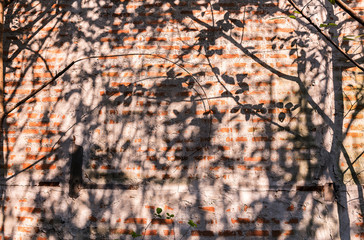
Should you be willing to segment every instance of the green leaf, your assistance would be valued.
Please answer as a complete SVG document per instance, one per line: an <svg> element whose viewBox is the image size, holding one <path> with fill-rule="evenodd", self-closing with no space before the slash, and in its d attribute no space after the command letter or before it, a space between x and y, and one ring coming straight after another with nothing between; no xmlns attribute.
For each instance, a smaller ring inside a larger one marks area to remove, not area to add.
<svg viewBox="0 0 364 240"><path fill-rule="evenodd" d="M339 26L337 24L333 23L329 23L327 24L320 24L320 27L330 27Z"/></svg>
<svg viewBox="0 0 364 240"><path fill-rule="evenodd" d="M272 20L285 18L287 17L276 17L272 18L268 19L268 20Z"/></svg>
<svg viewBox="0 0 364 240"><path fill-rule="evenodd" d="M343 40L354 41L356 39L353 39L345 36L344 35Z"/></svg>
<svg viewBox="0 0 364 240"><path fill-rule="evenodd" d="M334 5L335 4L335 0L329 0L330 3Z"/></svg>
<svg viewBox="0 0 364 240"><path fill-rule="evenodd" d="M343 37L343 40L354 41L359 41L355 39L364 37L364 34L360 34L362 35L356 35L358 36L352 35L347 35Z"/></svg>
<svg viewBox="0 0 364 240"><path fill-rule="evenodd" d="M159 214L163 211L162 210L161 208L157 208L156 211L157 214Z"/></svg>
<svg viewBox="0 0 364 240"><path fill-rule="evenodd" d="M288 16L293 19L296 19L296 16L292 15Z"/></svg>
<svg viewBox="0 0 364 240"><path fill-rule="evenodd" d="M188 223L191 227L197 227L197 225L192 221L194 220L189 220Z"/></svg>
<svg viewBox="0 0 364 240"><path fill-rule="evenodd" d="M167 217L167 219L170 219L174 217L174 214L172 214L166 213Z"/></svg>
<svg viewBox="0 0 364 240"><path fill-rule="evenodd" d="M294 13L301 14L300 12L295 10Z"/></svg>
<svg viewBox="0 0 364 240"><path fill-rule="evenodd" d="M138 234L133 231L131 234L133 238L137 238L138 237L142 235L140 234Z"/></svg>

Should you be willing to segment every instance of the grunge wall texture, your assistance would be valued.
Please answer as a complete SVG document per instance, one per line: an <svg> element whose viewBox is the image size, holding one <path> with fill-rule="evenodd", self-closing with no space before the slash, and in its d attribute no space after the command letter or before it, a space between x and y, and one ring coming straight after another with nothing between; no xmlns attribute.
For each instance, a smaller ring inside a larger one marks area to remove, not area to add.
<svg viewBox="0 0 364 240"><path fill-rule="evenodd" d="M8 109L53 77L73 61L84 58L76 63L54 82L6 117L1 171L1 239L131 239L131 231L144 235L147 239L180 239L184 233L188 239L357 239L364 238L363 209L363 115L363 72L349 62L331 45L286 1L233 0L119 1L74 0L60 1L33 1L17 0L8 5L6 11L4 42L5 49L6 105ZM294 1L317 25L335 23L321 29L330 35L337 45L363 66L363 28L339 8L326 1ZM158 207L175 216L172 220L156 219L153 214ZM346 1L358 14L363 16L364 0ZM189 219L197 224L197 228L188 228Z"/></svg>

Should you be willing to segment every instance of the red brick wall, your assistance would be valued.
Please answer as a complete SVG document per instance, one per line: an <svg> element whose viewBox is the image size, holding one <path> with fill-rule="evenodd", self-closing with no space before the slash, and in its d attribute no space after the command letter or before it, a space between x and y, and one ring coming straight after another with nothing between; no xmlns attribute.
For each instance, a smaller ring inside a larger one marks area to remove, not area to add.
<svg viewBox="0 0 364 240"><path fill-rule="evenodd" d="M50 80L73 61L78 61L51 84L7 116L5 125L3 159L0 166L2 174L2 239L73 239L77 237L88 239L113 238L130 239L133 231L157 239L181 238L184 234L191 239L241 238L316 239L362 237L361 182L363 139L363 72L354 67L313 28L285 1L220 1L216 2L198 1L75 1L57 2L17 1L7 6L4 42L5 48L5 92L6 106L9 110L30 93ZM330 34L337 44L363 66L362 39L363 29L339 8L328 4L310 3L304 8L316 24L334 22L339 25L322 30ZM334 181L342 184L335 194L341 198L335 202L323 188ZM155 218L154 212L158 207L176 216L172 220ZM363 13L363 0L347 2L359 14ZM189 219L197 224L197 228L188 228ZM358 174L354 179L349 166ZM82 147L82 153L76 151L75 145ZM74 183L82 176L83 184ZM301 9L306 3L297 3Z"/></svg>

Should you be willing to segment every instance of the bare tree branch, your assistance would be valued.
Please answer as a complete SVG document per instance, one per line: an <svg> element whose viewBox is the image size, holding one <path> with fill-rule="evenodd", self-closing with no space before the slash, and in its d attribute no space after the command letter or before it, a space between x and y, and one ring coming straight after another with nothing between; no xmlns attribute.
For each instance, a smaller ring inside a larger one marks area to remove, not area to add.
<svg viewBox="0 0 364 240"><path fill-rule="evenodd" d="M337 4L338 5L347 13L353 18L357 21L363 26L364 26L364 20L358 15L357 14L354 10L347 5L341 0L335 0L335 1Z"/></svg>
<svg viewBox="0 0 364 240"><path fill-rule="evenodd" d="M351 62L357 67L364 72L364 67L360 66L358 62L357 62L340 48L330 37L330 36L323 32L308 16L304 14L302 10L292 1L294 0L288 0L288 1L305 19L322 35L323 35L326 40L331 43L332 47L333 46L340 52Z"/></svg>
<svg viewBox="0 0 364 240"><path fill-rule="evenodd" d="M66 66L61 72L60 72L54 77L49 81L36 90L34 91L26 97L20 101L13 107L10 110L6 111L5 115L7 115L14 110L23 104L28 100L34 96L39 92L52 83L67 71L71 66L75 64L75 61Z"/></svg>
<svg viewBox="0 0 364 240"><path fill-rule="evenodd" d="M4 22L4 0L0 0L0 118L1 120L0 121L2 122L5 115L5 111L4 94L4 88L5 84L4 71L3 52L3 32L4 26L3 28ZM0 133L2 133L2 126L0 126Z"/></svg>

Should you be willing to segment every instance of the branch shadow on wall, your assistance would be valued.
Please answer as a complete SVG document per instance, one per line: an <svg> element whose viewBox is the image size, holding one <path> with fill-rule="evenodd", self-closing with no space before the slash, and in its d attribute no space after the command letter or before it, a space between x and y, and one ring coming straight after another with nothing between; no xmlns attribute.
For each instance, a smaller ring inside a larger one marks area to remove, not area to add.
<svg viewBox="0 0 364 240"><path fill-rule="evenodd" d="M142 220L142 211L132 207L125 217L128 227L122 230L109 218L104 218L120 196L111 190L135 190L148 197L140 200L140 206L149 205L150 199L158 199L161 194L150 186L166 187L176 183L186 185L195 202L177 207L186 210L177 219L186 222L191 215L198 226L191 234L217 239L224 236L253 238L257 236L295 238L295 234L313 237L323 223L311 218L304 231L295 229L308 208L313 216L318 212L325 216L332 213L333 203L323 210L321 200L324 187L318 183L329 175L335 179L340 160L343 122L343 99L335 98L335 109L341 113L333 122L324 110L328 106L325 90L331 80L321 76L316 54L308 50L310 42L304 39L310 32L296 32L296 36L270 38L273 52L281 50L290 41L289 57L299 54L290 67L266 61L255 45L249 46L250 41L256 41L244 32L249 22L258 20L248 13L252 4L256 13L263 17L289 11L258 1L245 1L241 3L218 2L212 5L208 2L198 3L191 1L157 1L137 6L134 15L127 11L130 2L95 3L106 23L92 19L86 10L79 12L83 1L73 1L62 6L56 1L41 4L44 11L32 22L13 31L11 25L21 12L32 12L34 7L24 1L20 7L10 6L6 18L8 31L5 38L5 46L9 54L5 74L15 74L12 81L7 81L9 104L16 102L23 85L35 86L42 83L25 78L33 70L33 76L40 76L34 67L41 61L48 74L53 77L52 65L42 55L47 40L53 40L60 47L73 43L75 37L89 44L84 48L77 47L72 50L86 56L94 55L92 45L100 42L111 51L129 51L142 48L137 42L147 30L151 32L145 48L165 50L152 59L140 54L137 65L134 58L107 57L88 61L92 69L81 68L74 73L68 73L39 100L43 102L54 94L51 89L61 89L56 102L43 105L39 112L39 101L29 102L8 118L5 141L8 147L2 165L5 180L11 174L22 176L26 173L30 190L34 185L59 187L61 194L47 209L43 208L44 196L37 196L32 214L38 214L39 224L35 227L47 237L69 238L77 235L103 237L110 233L124 237L134 231L146 233L147 222ZM232 53L222 47L222 39L234 46L239 53L236 58L247 57L258 67L253 72L245 71L245 66L232 73L222 66L220 61ZM61 211L58 207L64 195L85 200L92 211L88 220L82 228L72 222L72 217L80 213L70 203ZM212 217L203 194L205 186L214 186L225 214ZM172 37L192 35L195 40L185 43L181 51L175 52L173 46L163 45L168 39L163 35L171 22L177 29ZM252 184L244 179L253 180L258 188L261 180L267 180L268 189L275 189L276 193L257 194L248 199L239 190ZM30 152L16 163L11 162L11 148L20 151L28 151L20 140L23 132L31 129L35 134L29 137ZM299 96L293 100L289 93L277 98L272 87L278 80L298 85L290 92ZM356 101L347 113L353 111L347 130L363 110L362 86L356 89ZM79 16L77 21L55 21L60 34L55 36L51 31L40 38L40 30L56 19L63 19L67 14ZM64 34L80 27L80 23L97 28L112 26L111 31L87 35L80 31ZM329 129L334 130L332 146L336 149L329 150L324 146ZM23 116L27 108L31 108L24 123L12 125L10 119ZM311 95L316 84L321 84L322 98L318 100ZM223 227L216 233L211 231L210 221L218 221ZM195 16L195 10L209 12L210 23L206 19L207 15ZM28 50L32 58L16 62ZM41 24L25 41L20 40L32 29ZM298 71L298 76L285 73L293 66ZM348 209L346 197L335 200ZM56 152L46 152L56 143L60 146ZM38 122L30 114L42 114L42 120ZM341 81L342 75L335 71L332 77ZM3 216L17 213L3 208ZM314 72L310 79L303 78L305 72ZM127 31L121 26L133 25L133 31ZM2 189L3 203L6 197L6 184ZM240 177L234 185L228 177ZM265 71L265 77L258 77L257 71ZM242 199L240 205L234 206L234 199ZM154 209L150 208L148 219L153 217ZM180 223L180 233L188 230ZM264 92L265 99L260 99L258 92ZM318 52L325 57L326 48ZM319 124L315 119L320 117L324 120ZM78 143L73 143L72 136L76 136ZM349 158L347 167L353 169ZM70 146L74 146L73 152L69 154ZM43 171L42 177L35 171ZM155 230L156 226L152 225L149 230ZM192 73L186 69L199 70ZM9 232L15 235L15 228ZM34 237L41 233L34 231Z"/></svg>

